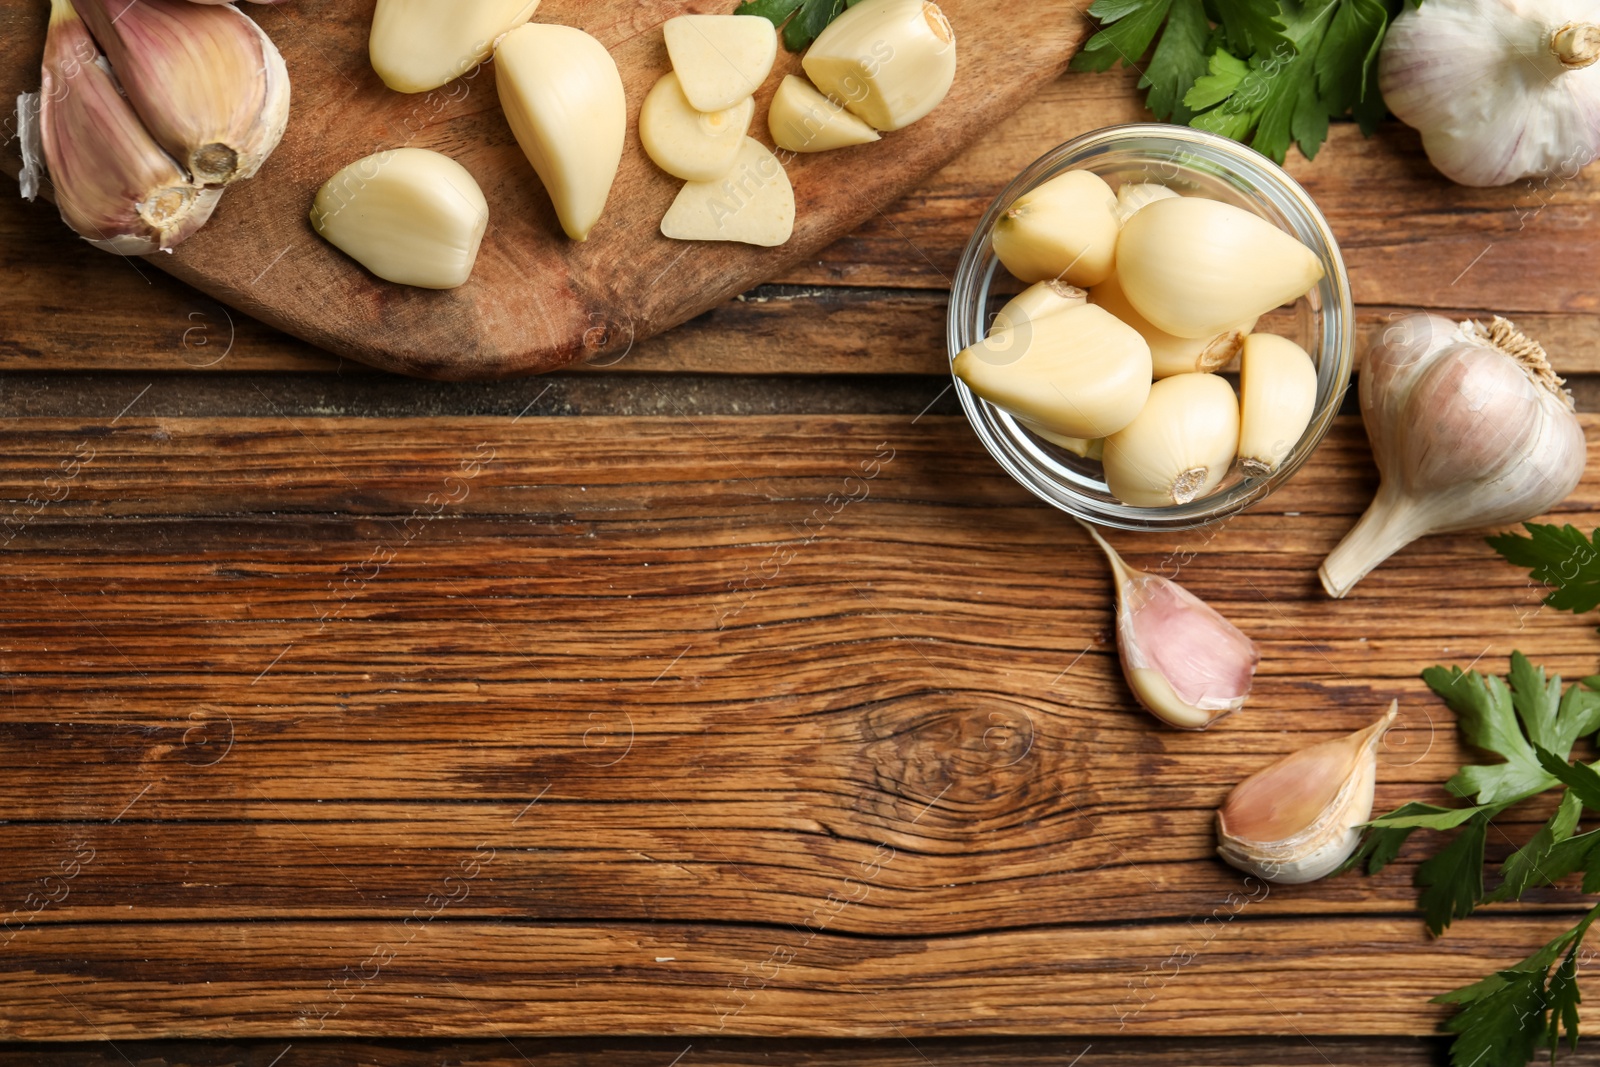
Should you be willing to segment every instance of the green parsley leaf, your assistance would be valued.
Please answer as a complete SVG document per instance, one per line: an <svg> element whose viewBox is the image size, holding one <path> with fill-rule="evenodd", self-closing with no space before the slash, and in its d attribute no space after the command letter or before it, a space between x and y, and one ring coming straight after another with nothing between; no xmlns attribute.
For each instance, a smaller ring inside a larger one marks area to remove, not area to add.
<svg viewBox="0 0 1600 1067"><path fill-rule="evenodd" d="M1465 829L1436 854L1418 866L1415 879L1421 890L1419 901L1427 927L1437 937L1455 920L1470 915L1484 896L1483 879L1484 855L1488 823L1493 814L1488 810L1477 811L1467 822Z"/></svg>
<svg viewBox="0 0 1600 1067"><path fill-rule="evenodd" d="M1108 70L1119 61L1126 66L1134 66L1149 47L1162 23L1166 19L1172 0L1097 0L1088 9L1089 14L1099 20L1103 28L1088 40L1070 64L1070 70L1101 71Z"/></svg>
<svg viewBox="0 0 1600 1067"><path fill-rule="evenodd" d="M1368 874L1376 874L1395 859L1405 841L1418 829L1448 830L1454 828L1475 815L1480 809L1476 807L1453 809L1417 802L1409 802L1398 809L1367 824L1368 831L1361 844L1334 873L1338 873L1361 866L1365 862Z"/></svg>
<svg viewBox="0 0 1600 1067"><path fill-rule="evenodd" d="M1216 7L1229 49L1239 55L1268 54L1289 43L1284 34L1285 27L1279 16L1279 4L1274 0L1218 0Z"/></svg>
<svg viewBox="0 0 1600 1067"><path fill-rule="evenodd" d="M1533 578L1554 588L1543 603L1559 610L1581 613L1600 607L1600 529L1587 539L1576 527L1525 523L1529 536L1507 533L1486 539L1494 550L1512 564L1530 569Z"/></svg>
<svg viewBox="0 0 1600 1067"><path fill-rule="evenodd" d="M1157 118L1186 124L1195 114L1186 104L1186 95L1199 77L1207 71L1205 46L1212 29L1205 16L1202 0L1171 0L1166 27L1137 86L1148 89L1146 104Z"/></svg>
<svg viewBox="0 0 1600 1067"><path fill-rule="evenodd" d="M1570 840L1577 827L1583 806L1576 793L1568 791L1563 796L1557 810L1529 842L1505 860L1501 868L1503 883L1484 898L1488 903L1519 899L1527 889L1536 884L1549 884L1578 868L1568 866L1554 854L1557 848ZM1581 860L1587 857L1580 851L1572 858Z"/></svg>
<svg viewBox="0 0 1600 1067"><path fill-rule="evenodd" d="M1542 748L1537 748L1537 754L1541 765L1578 797L1582 804L1592 810L1600 811L1600 773L1581 763L1571 763Z"/></svg>

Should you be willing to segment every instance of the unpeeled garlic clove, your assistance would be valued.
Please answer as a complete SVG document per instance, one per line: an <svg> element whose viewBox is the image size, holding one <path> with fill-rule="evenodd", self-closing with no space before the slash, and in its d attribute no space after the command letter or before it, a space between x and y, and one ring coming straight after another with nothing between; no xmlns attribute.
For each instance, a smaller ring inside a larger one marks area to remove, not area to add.
<svg viewBox="0 0 1600 1067"><path fill-rule="evenodd" d="M1322 878L1343 864L1360 842L1359 827L1370 819L1374 801L1378 745L1398 715L1396 702L1392 702L1384 715L1370 726L1341 739L1323 742L1288 755L1244 780L1233 790L1215 816L1219 855L1230 865L1271 882L1297 885Z"/></svg>
<svg viewBox="0 0 1600 1067"><path fill-rule="evenodd" d="M488 206L479 186L464 166L437 152L414 148L397 148L373 154L344 168L320 188L309 216L313 229L380 278L397 283L432 289L450 289L464 284L470 276L488 221Z"/></svg>
<svg viewBox="0 0 1600 1067"><path fill-rule="evenodd" d="M1009 272L1026 283L1057 279L1075 286L1091 287L1107 280L1114 268L1120 223L1117 214L1116 195L1102 178L1087 170L1073 170L1062 173L1019 197L996 222L991 241L996 255Z"/></svg>
<svg viewBox="0 0 1600 1067"><path fill-rule="evenodd" d="M1177 197L1151 202L1127 220L1116 243L1117 273L1124 294L1145 319L1167 333L1190 338L1213 337L1306 294L1325 274L1316 255L1301 241L1254 214L1231 205L1199 197Z"/></svg>
<svg viewBox="0 0 1600 1067"><path fill-rule="evenodd" d="M960 353L953 362L953 372L978 396L1053 433L1067 437L1096 439L1119 430L1135 418L1151 391L1149 349L1136 332L1100 308L1084 305L998 331Z"/></svg>
<svg viewBox="0 0 1600 1067"><path fill-rule="evenodd" d="M1104 459L1105 480L1111 493L1126 504L1143 507L1162 507L1187 504L1215 489L1232 466L1239 443L1240 415L1237 397L1228 382L1215 374L1180 374L1154 382L1147 402L1130 425L1107 438Z"/></svg>
<svg viewBox="0 0 1600 1067"><path fill-rule="evenodd" d="M186 0L74 0L74 5L104 51L125 94L154 140L165 148L198 184L217 185L254 176L280 141L288 119L290 90L287 69L276 47L254 21L230 5L198 5Z"/></svg>
<svg viewBox="0 0 1600 1067"><path fill-rule="evenodd" d="M750 96L727 110L707 113L696 110L684 95L678 75L670 72L659 79L646 98L639 115L639 135L646 152L657 166L671 175L689 181L714 181L727 175L735 165L754 115L755 103Z"/></svg>
<svg viewBox="0 0 1600 1067"><path fill-rule="evenodd" d="M1255 328L1256 320L1252 319L1210 337L1186 338L1170 334L1151 323L1130 304L1114 273L1103 282L1093 287L1089 296L1090 302L1101 306L1138 331L1151 348L1153 375L1158 379L1184 373L1209 373L1223 369L1240 353L1246 336Z"/></svg>
<svg viewBox="0 0 1600 1067"><path fill-rule="evenodd" d="M1085 305L1088 301L1088 293L1083 289L1053 280L1034 284L1010 300L996 315L991 326L990 334L1000 330L1017 328L1024 324L1058 312Z"/></svg>
<svg viewBox="0 0 1600 1067"><path fill-rule="evenodd" d="M765 81L777 56L777 32L773 22L760 15L681 15L667 21L662 28L672 69L678 74L685 96L699 112L715 112L732 108L753 95Z"/></svg>
<svg viewBox="0 0 1600 1067"><path fill-rule="evenodd" d="M1254 334L1244 340L1241 364L1240 406L1241 410L1239 457L1241 470L1248 476L1264 477L1276 470L1299 443L1315 411L1318 388L1317 369L1306 351L1290 340L1270 334Z"/></svg>
<svg viewBox="0 0 1600 1067"><path fill-rule="evenodd" d="M1168 187L1153 183L1128 183L1120 186L1117 191L1117 210L1120 222L1124 223L1142 208L1158 200L1173 198L1181 195Z"/></svg>
<svg viewBox="0 0 1600 1067"><path fill-rule="evenodd" d="M468 73L489 57L499 36L529 21L539 4L539 0L409 0L377 0L369 37L369 58L374 70L389 88L408 94L430 91Z"/></svg>
<svg viewBox="0 0 1600 1067"><path fill-rule="evenodd" d="M621 162L627 123L625 92L615 61L600 42L581 30L562 25L528 23L503 36L496 47L496 80L500 102L514 136L550 195L564 231L575 241L585 241L603 212Z"/></svg>
<svg viewBox="0 0 1600 1067"><path fill-rule="evenodd" d="M786 75L780 84L769 107L768 116L769 130L778 148L797 153L813 153L873 142L882 138L878 131L850 112L841 104L828 98L803 79L793 75Z"/></svg>
<svg viewBox="0 0 1600 1067"><path fill-rule="evenodd" d="M745 137L734 166L727 176L717 181L689 182L683 187L661 223L661 234L674 240L739 242L767 248L784 244L792 236L797 211L792 184L778 158L753 138Z"/></svg>
<svg viewBox="0 0 1600 1067"><path fill-rule="evenodd" d="M885 131L899 130L923 118L942 102L954 82L957 64L956 42L952 28L938 5L927 0L863 0L850 6L820 33L803 58L803 70L816 87L877 129Z"/></svg>
<svg viewBox="0 0 1600 1067"><path fill-rule="evenodd" d="M52 0L42 73L37 131L58 207L66 224L97 247L127 255L146 254L175 247L207 221L222 191L195 184L150 135L106 68L88 31L68 0Z"/></svg>
<svg viewBox="0 0 1600 1067"><path fill-rule="evenodd" d="M1224 617L1173 580L1130 568L1096 529L1080 521L1105 554L1112 568L1118 603L1118 644L1124 676L1139 703L1162 721L1179 729L1202 730L1246 703L1260 656L1255 644Z"/></svg>

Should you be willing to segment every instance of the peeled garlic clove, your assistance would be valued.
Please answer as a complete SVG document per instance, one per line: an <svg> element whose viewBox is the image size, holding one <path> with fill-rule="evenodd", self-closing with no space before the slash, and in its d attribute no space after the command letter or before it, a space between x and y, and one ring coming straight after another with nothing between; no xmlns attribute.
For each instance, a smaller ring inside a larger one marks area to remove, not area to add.
<svg viewBox="0 0 1600 1067"><path fill-rule="evenodd" d="M1542 347L1498 316L1486 327L1474 321L1457 325L1435 315L1410 315L1389 327L1369 352L1359 377L1362 416L1381 478L1377 495L1361 519L1324 562L1318 574L1329 596L1341 597L1381 562L1418 537L1530 520L1554 508L1578 486L1587 458L1584 433L1562 381L1554 372Z"/></svg>
<svg viewBox="0 0 1600 1067"><path fill-rule="evenodd" d="M752 15L682 15L669 20L662 26L668 55L688 100L697 111L712 112L730 109L751 96L763 85L775 62L777 51L777 32L773 23L764 17Z"/></svg>
<svg viewBox="0 0 1600 1067"><path fill-rule="evenodd" d="M926 0L863 0L849 7L818 36L803 58L804 71L816 87L877 129L887 131L900 129L922 119L943 101L954 81L957 63L955 36L939 5Z"/></svg>
<svg viewBox="0 0 1600 1067"><path fill-rule="evenodd" d="M1089 295L1090 302L1103 307L1139 332L1151 348L1153 374L1158 379L1184 373L1209 373L1223 369L1241 352L1245 337L1255 328L1256 320L1252 319L1211 337L1191 338L1178 337L1153 325L1139 313L1127 299L1115 273L1092 289Z"/></svg>
<svg viewBox="0 0 1600 1067"><path fill-rule="evenodd" d="M1306 351L1290 340L1270 334L1254 334L1244 340L1241 364L1240 408L1241 414L1239 457L1241 469L1247 476L1264 477L1276 470L1298 444L1315 411L1318 387L1317 369Z"/></svg>
<svg viewBox="0 0 1600 1067"><path fill-rule="evenodd" d="M715 181L686 183L661 223L662 235L675 240L739 242L764 247L783 245L793 234L796 211L793 189L782 163L760 143L746 136L733 168L726 177Z"/></svg>
<svg viewBox="0 0 1600 1067"><path fill-rule="evenodd" d="M530 20L540 0L407 0L377 0L369 38L369 58L374 70L389 88L408 94L430 91L468 73L490 56L498 37Z"/></svg>
<svg viewBox="0 0 1600 1067"><path fill-rule="evenodd" d="M1108 490L1124 503L1146 508L1187 504L1214 490L1232 466L1239 442L1240 412L1237 398L1228 382L1215 374L1182 374L1156 381L1142 410L1126 428L1108 437L1103 461Z"/></svg>
<svg viewBox="0 0 1600 1067"><path fill-rule="evenodd" d="M417 148L398 148L374 154L345 167L319 189L309 218L318 233L380 278L397 283L432 289L455 288L468 280L488 224L488 207L480 187L464 167L442 154Z"/></svg>
<svg viewBox="0 0 1600 1067"><path fill-rule="evenodd" d="M145 254L177 246L208 219L221 193L220 188L204 189L194 183L150 136L100 58L88 31L68 0L52 0L39 97L38 133L58 207L66 224L97 247L127 255Z"/></svg>
<svg viewBox="0 0 1600 1067"><path fill-rule="evenodd" d="M1344 738L1321 743L1288 755L1244 780L1232 791L1216 816L1219 855L1233 867L1278 884L1303 884L1324 877L1344 863L1360 842L1359 827L1370 819L1374 800L1378 745L1397 716L1397 701L1374 724Z"/></svg>
<svg viewBox="0 0 1600 1067"><path fill-rule="evenodd" d="M496 79L500 102L513 134L549 193L564 231L574 240L584 241L601 216L620 165L627 123L625 94L618 68L606 48L588 33L564 25L528 23L506 34L496 47Z"/></svg>
<svg viewBox="0 0 1600 1067"><path fill-rule="evenodd" d="M996 315L991 327L990 335L999 330L1016 328L1024 324L1055 313L1083 306L1088 302L1088 293L1083 289L1057 281L1052 280L1037 283L1010 300Z"/></svg>
<svg viewBox="0 0 1600 1067"><path fill-rule="evenodd" d="M104 51L128 99L150 133L199 184L222 184L253 176L282 138L289 112L289 78L280 53L254 21L230 5L198 5L186 0L74 0L74 5Z"/></svg>
<svg viewBox="0 0 1600 1067"><path fill-rule="evenodd" d="M875 129L799 77L787 75L782 81L769 107L768 118L769 131L777 148L798 153L820 152L876 141L882 137Z"/></svg>
<svg viewBox="0 0 1600 1067"><path fill-rule="evenodd" d="M1080 522L1102 549L1111 565L1118 598L1118 644L1125 678L1140 704L1164 722L1180 729L1201 730L1245 704L1260 657L1253 642L1216 611L1174 581L1130 568L1095 529Z"/></svg>
<svg viewBox="0 0 1600 1067"><path fill-rule="evenodd" d="M1117 272L1124 294L1145 319L1167 333L1190 338L1214 337L1308 293L1325 274L1317 256L1299 240L1252 213L1228 204L1197 197L1175 197L1150 203L1127 220L1116 243Z"/></svg>
<svg viewBox="0 0 1600 1067"><path fill-rule="evenodd" d="M1117 191L1117 210L1120 221L1124 223L1140 209L1157 200L1173 198L1180 195L1168 187L1152 183L1129 183L1119 187Z"/></svg>
<svg viewBox="0 0 1600 1067"><path fill-rule="evenodd" d="M1065 172L1020 196L995 224L992 239L994 251L1008 271L1025 283L1056 279L1082 288L1098 285L1111 275L1114 268L1119 226L1115 193L1101 177L1084 169Z"/></svg>
<svg viewBox="0 0 1600 1067"><path fill-rule="evenodd" d="M1103 456L1104 448L1104 438L1093 439L1075 438L1055 433L1026 419L1018 418L1017 422L1031 433L1080 457L1098 462Z"/></svg>
<svg viewBox="0 0 1600 1067"><path fill-rule="evenodd" d="M1149 350L1137 333L1098 307L1083 305L996 332L960 353L953 362L953 372L978 396L1053 433L1068 437L1091 439L1104 437L1129 424L1139 412L1151 392Z"/></svg>
<svg viewBox="0 0 1600 1067"><path fill-rule="evenodd" d="M639 117L639 134L646 152L657 166L676 177L691 181L712 181L726 176L736 163L754 114L754 99L749 97L729 109L708 114L694 109L683 92L677 75L670 72L659 80L646 98Z"/></svg>

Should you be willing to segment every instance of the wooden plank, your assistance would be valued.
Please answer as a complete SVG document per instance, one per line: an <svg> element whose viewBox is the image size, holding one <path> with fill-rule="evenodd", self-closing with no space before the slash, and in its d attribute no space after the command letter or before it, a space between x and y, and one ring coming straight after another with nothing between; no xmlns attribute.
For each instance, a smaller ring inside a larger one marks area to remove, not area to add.
<svg viewBox="0 0 1600 1067"><path fill-rule="evenodd" d="M594 365L636 370L726 373L945 373L942 291L977 217L1008 176L1043 151L1076 132L1142 117L1130 75L1067 75L998 127L980 145L884 214L779 281L798 287L740 305L732 302L665 336L595 358ZM1359 303L1364 337L1399 312L1425 306L1457 318L1505 311L1546 344L1565 373L1600 373L1600 311L1581 282L1600 270L1585 227L1600 192L1594 169L1560 189L1461 190L1430 174L1411 133L1392 123L1373 141L1341 126L1315 164L1297 159L1290 167L1319 201L1342 241ZM147 266L96 253L67 233L48 208L0 198L0 275L12 279L0 296L0 370L114 369L187 370L335 370L339 361L233 312ZM841 284L894 291L838 294ZM608 327L626 337L629 324L620 319Z"/></svg>
<svg viewBox="0 0 1600 1067"><path fill-rule="evenodd" d="M155 1036L376 1036L401 1032L433 1036L560 1035L571 1033L917 1038L992 1033L1228 1036L1236 1033L1406 1036L1431 1032L1447 1011L1426 998L1514 962L1563 928L1559 921L1475 919L1473 936L1424 941L1409 920L1260 920L1244 917L1226 925L1029 929L935 940L851 938L797 929L669 924L549 925L520 921L489 924L440 918L426 924L321 922L155 924L131 923L36 929L8 946L0 1033L9 1039L118 1039ZM1582 1014L1590 1026L1599 1013L1586 1004Z"/></svg>

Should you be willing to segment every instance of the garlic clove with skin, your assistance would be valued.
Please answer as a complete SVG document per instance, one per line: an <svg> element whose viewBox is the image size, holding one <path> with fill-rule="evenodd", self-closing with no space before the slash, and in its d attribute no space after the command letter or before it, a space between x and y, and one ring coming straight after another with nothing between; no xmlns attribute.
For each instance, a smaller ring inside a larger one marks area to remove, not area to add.
<svg viewBox="0 0 1600 1067"><path fill-rule="evenodd" d="M1162 507L1187 504L1215 489L1233 465L1239 443L1240 413L1237 397L1226 380L1214 374L1180 374L1154 382L1146 404L1129 425L1107 438L1103 462L1107 487L1121 502L1142 507Z"/></svg>
<svg viewBox="0 0 1600 1067"><path fill-rule="evenodd" d="M1325 274L1320 260L1304 243L1258 216L1229 204L1198 197L1177 197L1150 202L1126 221L1116 242L1117 277L1125 295L1144 318L1167 333L1190 338L1214 337L1307 294Z"/></svg>
<svg viewBox="0 0 1600 1067"><path fill-rule="evenodd" d="M1244 340L1240 384L1241 427L1238 457L1244 475L1264 478L1277 469L1299 443L1315 411L1318 387L1317 370L1309 355L1295 342L1270 334L1254 334Z"/></svg>
<svg viewBox="0 0 1600 1067"><path fill-rule="evenodd" d="M253 20L231 5L198 5L186 0L74 0L74 6L106 54L122 90L150 133L199 184L218 185L253 176L280 141L288 119L290 90L287 69L277 48Z"/></svg>
<svg viewBox="0 0 1600 1067"><path fill-rule="evenodd" d="M1116 196L1104 180L1088 170L1068 170L1020 196L995 223L992 239L994 252L1008 271L1024 283L1058 279L1074 286L1090 287L1102 283L1114 270L1119 226Z"/></svg>
<svg viewBox="0 0 1600 1067"><path fill-rule="evenodd" d="M1304 884L1324 877L1342 865L1360 843L1359 827L1370 819L1374 801L1378 745L1397 717L1397 702L1392 702L1383 716L1369 727L1339 739L1320 743L1288 755L1250 776L1234 788L1215 816L1219 856L1235 868L1279 884Z"/></svg>
<svg viewBox="0 0 1600 1067"><path fill-rule="evenodd" d="M1381 478L1376 497L1360 520L1323 563L1318 575L1330 597L1343 597L1377 565L1416 538L1528 520L1553 508L1576 488L1586 464L1586 442L1571 400L1541 347L1500 317L1487 326L1472 321L1459 326L1437 316L1420 314L1406 317L1390 327L1370 350L1359 377L1362 416Z"/></svg>
<svg viewBox="0 0 1600 1067"><path fill-rule="evenodd" d="M1125 678L1138 703L1164 722L1179 729L1202 730L1246 703L1260 656L1255 644L1224 617L1173 580L1131 569L1096 529L1080 521L1110 562L1117 591L1119 653Z"/></svg>
<svg viewBox="0 0 1600 1067"><path fill-rule="evenodd" d="M1133 307L1118 282L1114 274L1092 289L1089 296L1090 302L1103 307L1139 332L1151 347L1153 375L1158 379L1184 373L1208 373L1222 370L1240 354L1246 337L1254 329L1257 319L1252 319L1208 337L1186 338L1169 333L1152 324Z"/></svg>
<svg viewBox="0 0 1600 1067"><path fill-rule="evenodd" d="M1010 300L996 315L989 331L991 335L1000 330L1017 328L1024 324L1058 312L1082 306L1088 302L1088 291L1054 280L1034 284Z"/></svg>
<svg viewBox="0 0 1600 1067"><path fill-rule="evenodd" d="M1450 179L1469 186L1496 186L1534 177L1574 178L1579 170L1600 155L1600 11L1591 0L1429 0L1424 6L1404 6L1387 31L1379 60L1379 84L1385 102L1398 118L1420 131L1431 163Z"/></svg>

